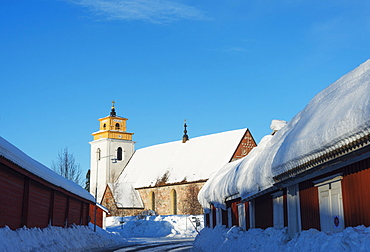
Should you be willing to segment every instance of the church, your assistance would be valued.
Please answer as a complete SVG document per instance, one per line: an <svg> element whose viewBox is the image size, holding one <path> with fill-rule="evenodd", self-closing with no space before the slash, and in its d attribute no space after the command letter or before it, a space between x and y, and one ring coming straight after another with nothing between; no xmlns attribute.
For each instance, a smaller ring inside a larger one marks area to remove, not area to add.
<svg viewBox="0 0 370 252"><path fill-rule="evenodd" d="M94 140L90 142L91 148L91 162L90 193L96 196L98 202L108 209L111 215L118 216L136 215L145 210L152 210L161 215L176 214L202 214L202 208L198 201L197 196L199 191L212 174L228 163L246 156L257 144L247 128L223 132L189 139L187 132L187 126L185 121L182 140L155 145L135 150L134 146L135 142L132 139L133 133L128 133L126 123L128 119L117 115L113 101L109 116L99 119L100 125L99 131L93 133Z"/></svg>

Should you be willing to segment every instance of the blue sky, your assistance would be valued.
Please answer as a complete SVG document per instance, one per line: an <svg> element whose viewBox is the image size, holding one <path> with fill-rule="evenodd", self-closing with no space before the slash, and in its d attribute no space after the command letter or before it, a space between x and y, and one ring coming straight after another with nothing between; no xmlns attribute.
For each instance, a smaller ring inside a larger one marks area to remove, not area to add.
<svg viewBox="0 0 370 252"><path fill-rule="evenodd" d="M289 120L306 105L313 96L336 80L368 59L370 54L370 2L353 0L323 1L310 0L254 1L237 0L233 1L149 0L35 0L31 1L8 0L0 2L0 81L2 93L0 116L0 135L43 164L50 166L60 150L68 146L85 174L89 166L91 133L98 130L98 118L108 115L112 99L116 101L116 110L118 115L129 118L127 131L135 133L136 148L182 139L183 120L187 119L189 137L193 137L247 127L258 142L263 136L271 132L269 126L272 119Z"/></svg>

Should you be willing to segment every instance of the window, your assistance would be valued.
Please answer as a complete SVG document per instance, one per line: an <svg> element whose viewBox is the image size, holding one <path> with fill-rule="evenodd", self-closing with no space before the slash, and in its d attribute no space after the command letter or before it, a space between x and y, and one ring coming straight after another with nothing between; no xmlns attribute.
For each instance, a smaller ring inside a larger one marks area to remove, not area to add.
<svg viewBox="0 0 370 252"><path fill-rule="evenodd" d="M120 146L117 150L117 159L118 161L122 161L122 149Z"/></svg>
<svg viewBox="0 0 370 252"><path fill-rule="evenodd" d="M98 148L96 153L96 157L98 161L101 160L101 152L100 148Z"/></svg>
<svg viewBox="0 0 370 252"><path fill-rule="evenodd" d="M171 208L171 214L176 215L177 213L177 195L176 190L172 189L174 190L171 190L170 194Z"/></svg>
<svg viewBox="0 0 370 252"><path fill-rule="evenodd" d="M104 131L106 128L106 124L104 122L103 127Z"/></svg>
<svg viewBox="0 0 370 252"><path fill-rule="evenodd" d="M118 130L120 129L120 127L119 123L116 123L115 125L115 129Z"/></svg>

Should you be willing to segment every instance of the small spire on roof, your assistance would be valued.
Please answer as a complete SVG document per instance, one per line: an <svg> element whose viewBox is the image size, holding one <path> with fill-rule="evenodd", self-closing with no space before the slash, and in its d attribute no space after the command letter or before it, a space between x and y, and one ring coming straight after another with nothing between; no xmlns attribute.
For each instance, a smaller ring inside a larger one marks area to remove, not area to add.
<svg viewBox="0 0 370 252"><path fill-rule="evenodd" d="M114 103L115 105L115 101L113 99L112 103L111 112L110 111L110 116L115 117L116 117L115 107Z"/></svg>
<svg viewBox="0 0 370 252"><path fill-rule="evenodd" d="M186 118L184 121L184 133L182 141L182 143L186 143L189 139L188 134L187 136L187 131L186 127L187 129Z"/></svg>

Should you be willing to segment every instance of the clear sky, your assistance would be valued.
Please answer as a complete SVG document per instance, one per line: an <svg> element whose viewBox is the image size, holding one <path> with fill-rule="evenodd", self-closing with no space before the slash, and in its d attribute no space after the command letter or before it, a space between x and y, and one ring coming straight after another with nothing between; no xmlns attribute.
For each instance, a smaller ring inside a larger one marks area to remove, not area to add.
<svg viewBox="0 0 370 252"><path fill-rule="evenodd" d="M90 149L91 133L97 131L99 126L97 119L108 116L112 100L116 101L117 115L129 118L127 132L133 132L137 148L181 139L183 132L183 120L187 118L189 138L241 128L249 128L257 143L264 135L271 133L269 126L272 119L280 119L288 121L306 105L313 96L336 80L368 59L370 54L370 1L344 0L333 1L303 0L258 0L254 1L238 0L227 1L159 0L3 0L0 4L0 82L1 88L0 135L29 155L49 167L61 149L68 147L85 174L90 164Z"/></svg>

